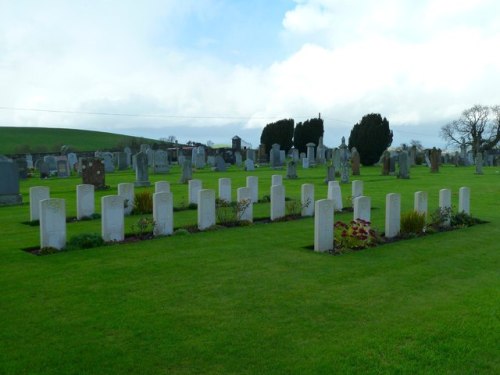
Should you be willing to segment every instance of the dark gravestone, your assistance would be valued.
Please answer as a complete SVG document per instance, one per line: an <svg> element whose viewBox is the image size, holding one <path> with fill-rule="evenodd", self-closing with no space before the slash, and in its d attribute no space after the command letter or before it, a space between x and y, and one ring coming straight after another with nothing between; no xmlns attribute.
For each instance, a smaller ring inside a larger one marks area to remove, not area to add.
<svg viewBox="0 0 500 375"><path fill-rule="evenodd" d="M66 178L70 176L70 173L69 164L66 156L61 156L56 158L57 174L58 178Z"/></svg>
<svg viewBox="0 0 500 375"><path fill-rule="evenodd" d="M289 179L294 179L298 178L297 173L297 163L294 161L292 160L288 162L287 167L287 173L286 177Z"/></svg>
<svg viewBox="0 0 500 375"><path fill-rule="evenodd" d="M101 189L105 188L105 170L103 161L99 158L81 158L82 164L81 168L82 182L84 184L92 184L97 189Z"/></svg>
<svg viewBox="0 0 500 375"><path fill-rule="evenodd" d="M136 177L135 186L139 187L144 186L150 186L148 166L149 165L147 153L140 152L134 156L136 156Z"/></svg>
<svg viewBox="0 0 500 375"><path fill-rule="evenodd" d="M439 171L439 164L440 152L435 147L431 150L430 155L430 165L431 163L430 171L433 173L438 173Z"/></svg>
<svg viewBox="0 0 500 375"><path fill-rule="evenodd" d="M352 174L353 176L357 176L360 175L360 157L359 153L355 147L353 147L351 151L351 162Z"/></svg>
<svg viewBox="0 0 500 375"><path fill-rule="evenodd" d="M22 204L22 197L19 192L19 173L17 163L3 158L0 161L0 205L7 205Z"/></svg>
<svg viewBox="0 0 500 375"><path fill-rule="evenodd" d="M43 179L49 178L50 174L50 171L49 164L42 160L41 159L39 163L37 163L39 172L40 174L40 178Z"/></svg>
<svg viewBox="0 0 500 375"><path fill-rule="evenodd" d="M28 171L28 164L26 159L24 158L19 158L14 160L17 165L19 174L19 178L24 179L28 178L27 177Z"/></svg>
<svg viewBox="0 0 500 375"><path fill-rule="evenodd" d="M214 169L215 171L224 172L227 170L225 161L224 160L221 155L216 155L215 160L215 165Z"/></svg>

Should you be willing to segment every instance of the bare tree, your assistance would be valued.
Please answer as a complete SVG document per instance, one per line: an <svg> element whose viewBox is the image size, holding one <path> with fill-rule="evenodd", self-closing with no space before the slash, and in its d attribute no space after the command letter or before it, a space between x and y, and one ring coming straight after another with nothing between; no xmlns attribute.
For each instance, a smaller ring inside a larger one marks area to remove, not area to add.
<svg viewBox="0 0 500 375"><path fill-rule="evenodd" d="M458 145L465 144L472 147L474 155L479 151L480 152L491 149L499 143L500 139L500 106L491 107L479 105L476 105L463 111L459 119L445 125L441 129L441 137L449 143ZM494 119L490 118L490 112L494 114Z"/></svg>

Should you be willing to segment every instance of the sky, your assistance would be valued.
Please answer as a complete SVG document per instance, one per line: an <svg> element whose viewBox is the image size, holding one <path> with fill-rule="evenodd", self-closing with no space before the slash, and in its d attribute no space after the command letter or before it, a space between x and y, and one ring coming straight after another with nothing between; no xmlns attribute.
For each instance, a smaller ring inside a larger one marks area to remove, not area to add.
<svg viewBox="0 0 500 375"><path fill-rule="evenodd" d="M257 148L263 127L268 123L291 117L297 123L321 115L325 124L324 144L331 147L339 146L342 135L348 138L351 129L365 114L378 113L387 118L394 133L393 147L416 139L426 147L446 147L439 135L440 127L459 117L462 111L476 104L500 105L500 1L496 0L164 0L0 0L0 126L25 126L58 127L106 131L158 139L174 136L182 143L189 141L229 144L235 134Z"/></svg>

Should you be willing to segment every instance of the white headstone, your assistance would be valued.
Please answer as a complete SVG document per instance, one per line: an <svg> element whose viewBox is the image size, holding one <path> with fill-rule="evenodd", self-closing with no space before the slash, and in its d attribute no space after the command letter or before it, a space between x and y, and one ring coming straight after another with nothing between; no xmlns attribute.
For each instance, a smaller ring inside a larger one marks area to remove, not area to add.
<svg viewBox="0 0 500 375"><path fill-rule="evenodd" d="M40 224L40 248L46 248L48 247L60 250L64 248L66 244L66 224L65 203L65 199L56 198L51 199L44 199L39 202Z"/></svg>
<svg viewBox="0 0 500 375"><path fill-rule="evenodd" d="M104 241L122 241L124 238L124 198L118 195L110 195L101 197L101 211L102 237Z"/></svg>
<svg viewBox="0 0 500 375"><path fill-rule="evenodd" d="M50 188L43 186L36 186L29 189L30 209L30 221L34 221L39 220L40 215L39 212L39 207L40 209L39 203L41 200L50 199Z"/></svg>
<svg viewBox="0 0 500 375"><path fill-rule="evenodd" d="M210 189L201 189L198 193L198 229L203 230L211 227L216 224L215 207L215 191Z"/></svg>
<svg viewBox="0 0 500 375"><path fill-rule="evenodd" d="M390 238L394 237L398 235L400 231L401 211L401 194L391 193L386 195L386 201L385 224L385 237Z"/></svg>
<svg viewBox="0 0 500 375"><path fill-rule="evenodd" d="M282 179L283 179L282 175L272 175L272 181L271 186L276 185L282 185Z"/></svg>
<svg viewBox="0 0 500 375"><path fill-rule="evenodd" d="M258 177L254 176L247 176L246 179L246 187L250 188L251 194L252 203L257 203L258 201Z"/></svg>
<svg viewBox="0 0 500 375"><path fill-rule="evenodd" d="M362 196L355 198L353 201L353 207L354 211L353 218L354 220L359 219L369 222L370 222L371 216L370 209L371 211L371 198L366 196Z"/></svg>
<svg viewBox="0 0 500 375"><path fill-rule="evenodd" d="M155 183L155 193L166 192L170 192L170 183L166 181L158 181L156 182Z"/></svg>
<svg viewBox="0 0 500 375"><path fill-rule="evenodd" d="M270 208L271 206L270 218L272 221L281 218L285 216L285 189L284 185L272 185L271 188L271 197Z"/></svg>
<svg viewBox="0 0 500 375"><path fill-rule="evenodd" d="M173 196L171 192L162 191L164 192L158 192L153 194L153 219L155 223L153 232L155 236L170 235L173 233Z"/></svg>
<svg viewBox="0 0 500 375"><path fill-rule="evenodd" d="M451 209L451 190L449 189L441 189L439 192L439 208L442 209ZM443 223L446 227L450 225L450 220L448 219L447 221Z"/></svg>
<svg viewBox="0 0 500 375"><path fill-rule="evenodd" d="M251 159L246 159L244 163L246 172L247 171L254 171L255 169L254 165L254 161Z"/></svg>
<svg viewBox="0 0 500 375"><path fill-rule="evenodd" d="M80 184L76 186L77 199L76 197L77 205L77 220L81 220L83 218L89 217L95 213L95 208L94 193L95 187L91 184Z"/></svg>
<svg viewBox="0 0 500 375"><path fill-rule="evenodd" d="M423 191L416 191L414 195L414 211L419 212L417 213L424 214L426 218L427 217L428 207L428 196L427 192Z"/></svg>
<svg viewBox="0 0 500 375"><path fill-rule="evenodd" d="M231 187L231 179L229 178L219 178L218 182L219 186L219 199L227 202L231 202L232 200Z"/></svg>
<svg viewBox="0 0 500 375"><path fill-rule="evenodd" d="M458 211L459 213L463 212L469 215L470 215L470 188L466 187L461 187L459 190L459 204Z"/></svg>
<svg viewBox="0 0 500 375"><path fill-rule="evenodd" d="M328 184L328 188L327 197L328 199L333 201L334 203L334 210L337 211L343 211L342 194L341 189L338 181L329 181Z"/></svg>
<svg viewBox="0 0 500 375"><path fill-rule="evenodd" d="M188 181L189 200L189 204L198 204L198 194L199 192L202 188L202 181L198 179L193 179Z"/></svg>
<svg viewBox="0 0 500 375"><path fill-rule="evenodd" d="M122 197L123 198L125 203L124 212L125 215L130 215L133 210L135 198L134 185L133 183L119 183L117 187L118 187L118 195Z"/></svg>
<svg viewBox="0 0 500 375"><path fill-rule="evenodd" d="M241 203L251 202L249 203L251 204L245 204L245 208L241 214L240 216L240 220L244 221L248 221L252 222L253 220L253 206L251 196L251 192L250 188L244 187L237 189L237 201Z"/></svg>
<svg viewBox="0 0 500 375"><path fill-rule="evenodd" d="M333 249L334 245L334 203L332 200L324 199L315 202L314 227L314 250L320 252L325 252Z"/></svg>
<svg viewBox="0 0 500 375"><path fill-rule="evenodd" d="M313 216L314 214L314 208L315 204L314 197L314 193L315 189L313 184L302 184L301 189L301 204L302 208L301 213L302 216Z"/></svg>
<svg viewBox="0 0 500 375"><path fill-rule="evenodd" d="M363 181L361 180L353 180L352 183L352 199L363 195Z"/></svg>

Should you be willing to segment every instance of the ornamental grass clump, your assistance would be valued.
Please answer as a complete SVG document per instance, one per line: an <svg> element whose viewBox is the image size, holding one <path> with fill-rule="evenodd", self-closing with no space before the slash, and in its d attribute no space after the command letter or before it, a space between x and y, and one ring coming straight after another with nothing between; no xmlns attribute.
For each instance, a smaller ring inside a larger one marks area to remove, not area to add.
<svg viewBox="0 0 500 375"><path fill-rule="evenodd" d="M151 214L153 210L153 204L152 193L149 191L143 191L141 192L135 193L134 200L134 204L133 213L136 214Z"/></svg>
<svg viewBox="0 0 500 375"><path fill-rule="evenodd" d="M354 249L356 250L374 246L379 242L379 237L376 232L376 231L370 228L370 222L361 219L357 219L347 223L338 220L334 225L334 235L335 245L337 249Z"/></svg>
<svg viewBox="0 0 500 375"><path fill-rule="evenodd" d="M412 212L402 213L400 221L400 233L403 235L417 235L421 234L425 232L426 221L426 217L425 213L420 213L416 211L410 211Z"/></svg>

